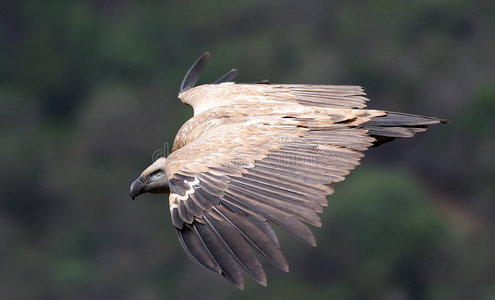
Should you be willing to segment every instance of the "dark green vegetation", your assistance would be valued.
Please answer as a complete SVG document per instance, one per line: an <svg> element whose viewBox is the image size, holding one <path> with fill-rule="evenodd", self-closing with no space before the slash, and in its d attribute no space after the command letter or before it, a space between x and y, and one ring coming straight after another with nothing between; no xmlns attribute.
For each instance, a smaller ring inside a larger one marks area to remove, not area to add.
<svg viewBox="0 0 495 300"><path fill-rule="evenodd" d="M198 299L241 298L399 299L487 299L495 297L495 35L495 6L489 1L350 1L339 3L327 1L191 1L144 1L1 1L0 6L0 194L0 299L172 299L201 294ZM447 118L453 122L446 126L436 126L410 140L397 141L369 151L360 168L338 185L324 214L324 228L314 230L320 246L313 249L283 234L279 234L292 271L289 275L267 266L269 287L264 288L249 280L244 293L190 261L180 248L169 218L168 200L150 194L132 202L127 191L130 183L151 161L154 149L163 150L192 111L175 98L183 75L194 60L207 49L213 56L200 82L211 82L235 66L240 69L239 81L250 82L266 79L283 83L363 84L372 100L369 107Z"/></svg>

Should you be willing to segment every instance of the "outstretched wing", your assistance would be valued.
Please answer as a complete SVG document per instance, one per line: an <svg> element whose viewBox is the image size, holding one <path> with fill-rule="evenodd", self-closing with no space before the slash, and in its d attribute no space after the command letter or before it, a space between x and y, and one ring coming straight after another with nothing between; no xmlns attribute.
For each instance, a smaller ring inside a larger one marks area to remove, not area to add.
<svg viewBox="0 0 495 300"><path fill-rule="evenodd" d="M274 103L283 104L287 103L292 104L298 104L303 106L329 108L365 108L367 99L362 87L349 85L318 85L296 84L235 84L230 82L226 82L222 84L209 84L198 86L179 94L179 97L183 103L193 106L196 115L210 109L215 108L241 104L253 104Z"/></svg>
<svg viewBox="0 0 495 300"><path fill-rule="evenodd" d="M256 116L244 115L216 120L216 124L193 141L173 152L167 159L167 172L170 188L170 206L172 221L184 250L192 259L210 270L220 273L242 290L244 284L242 269L261 284L266 286L266 276L255 252L281 270L288 271L288 264L282 253L276 236L268 223L276 224L309 245L316 246L315 238L305 223L315 226L322 226L318 215L327 204L326 196L333 193L332 183L342 181L348 173L358 165L363 153L374 141L360 125L381 113L376 111L344 109L311 109L298 103L292 109L289 104L279 108L280 114L266 106Z"/></svg>

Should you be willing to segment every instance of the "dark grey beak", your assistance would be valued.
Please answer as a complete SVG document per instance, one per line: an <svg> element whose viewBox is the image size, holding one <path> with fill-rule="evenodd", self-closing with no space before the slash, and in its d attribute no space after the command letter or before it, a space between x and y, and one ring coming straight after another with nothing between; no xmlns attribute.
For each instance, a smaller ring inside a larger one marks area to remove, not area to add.
<svg viewBox="0 0 495 300"><path fill-rule="evenodd" d="M130 191L130 195L133 200L135 200L135 196L136 197L142 193L144 188L147 184L145 177L141 176L140 176L131 184Z"/></svg>

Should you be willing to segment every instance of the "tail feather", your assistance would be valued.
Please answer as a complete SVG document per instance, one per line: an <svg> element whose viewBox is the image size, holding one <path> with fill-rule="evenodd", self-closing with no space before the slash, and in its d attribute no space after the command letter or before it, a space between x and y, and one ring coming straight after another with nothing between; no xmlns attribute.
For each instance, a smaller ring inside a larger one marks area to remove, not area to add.
<svg viewBox="0 0 495 300"><path fill-rule="evenodd" d="M395 139L396 138L406 138L413 137L415 133L426 131L428 125L443 123L447 123L447 120L437 118L394 112L387 112L387 115L374 118L363 125L363 128L367 129L369 134L376 139L374 146L377 146Z"/></svg>

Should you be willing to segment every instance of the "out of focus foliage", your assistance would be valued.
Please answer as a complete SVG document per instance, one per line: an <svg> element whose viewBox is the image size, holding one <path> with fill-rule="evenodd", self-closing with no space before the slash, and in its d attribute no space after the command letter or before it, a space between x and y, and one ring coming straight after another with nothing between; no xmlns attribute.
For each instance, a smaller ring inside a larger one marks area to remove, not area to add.
<svg viewBox="0 0 495 300"><path fill-rule="evenodd" d="M121 0L51 1L0 1L0 192L0 299L217 299L222 298L327 299L495 299L495 28L495 6L489 1L305 1L131 1ZM269 285L266 289L248 280L246 292L239 292L224 280L192 263L181 250L170 222L167 200L159 196L143 196L133 203L128 196L129 183L151 162L153 154L166 153L178 128L193 112L176 99L179 83L190 64L206 49L212 52L210 64L200 80L209 83L235 66L240 69L239 81L252 82L264 79L286 83L357 84L365 86L372 101L370 107L444 117L452 121L448 126L437 126L411 140L397 141L369 151L360 168L338 185L323 216L323 228L314 230L320 246L312 250L281 232L282 247L290 262L292 273L286 274L267 266Z"/></svg>

